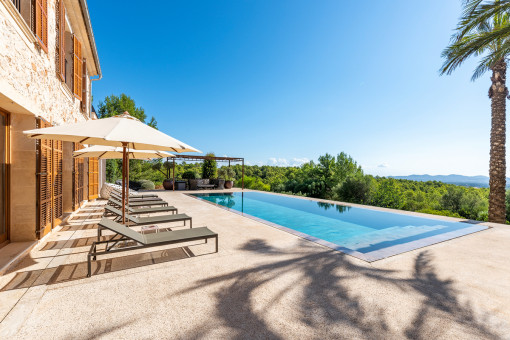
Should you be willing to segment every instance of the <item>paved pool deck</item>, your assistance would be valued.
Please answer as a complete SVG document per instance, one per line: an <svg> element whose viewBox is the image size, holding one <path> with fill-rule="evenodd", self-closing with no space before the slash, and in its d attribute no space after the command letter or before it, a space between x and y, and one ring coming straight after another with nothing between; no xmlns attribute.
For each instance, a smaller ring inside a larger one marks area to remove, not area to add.
<svg viewBox="0 0 510 340"><path fill-rule="evenodd" d="M185 245L146 249L141 252L127 252L99 259L93 266L94 276L86 278L86 254L95 235L104 202L99 200L88 204L31 251L29 255L0 277L0 339L328 339L510 339L510 226L493 224L486 230L369 263L262 223L219 208L178 192L158 191L158 195L193 218L193 227L207 226L219 234L219 252L214 254L214 243L192 242ZM163 225L181 229L182 223Z"/></svg>

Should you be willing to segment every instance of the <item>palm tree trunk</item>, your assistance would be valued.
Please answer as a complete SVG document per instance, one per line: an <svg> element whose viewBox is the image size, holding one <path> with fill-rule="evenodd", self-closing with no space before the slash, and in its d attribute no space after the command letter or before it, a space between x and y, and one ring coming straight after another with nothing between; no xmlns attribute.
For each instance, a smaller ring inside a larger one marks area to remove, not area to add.
<svg viewBox="0 0 510 340"><path fill-rule="evenodd" d="M492 67L493 76L491 77L492 85L489 91L489 96L491 99L491 111L492 117L491 121L490 160L490 168L489 173L490 177L489 186L490 184L489 205L489 221L497 223L506 223L506 217L505 193L506 183L506 149L505 145L506 141L506 102L508 91L506 84L506 70L507 66L505 61L501 60Z"/></svg>

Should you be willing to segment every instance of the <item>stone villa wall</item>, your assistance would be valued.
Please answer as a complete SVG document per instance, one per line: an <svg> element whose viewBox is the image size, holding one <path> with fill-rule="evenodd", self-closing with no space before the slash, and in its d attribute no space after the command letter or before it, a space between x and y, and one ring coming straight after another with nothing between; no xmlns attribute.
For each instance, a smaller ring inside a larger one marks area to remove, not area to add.
<svg viewBox="0 0 510 340"><path fill-rule="evenodd" d="M75 98L72 92L58 76L56 70L56 0L48 0L48 54L34 44L34 36L19 27L23 27L7 9L11 0L0 0L0 108L10 113L11 121L10 208L10 238L11 242L36 240L35 230L37 213L36 196L36 143L22 134L24 130L36 128L36 117L40 117L55 125L84 121L90 116L90 112L81 112L81 102ZM72 172L71 145L66 143L64 155L67 159L64 163L63 189L65 212L71 211L72 187ZM87 102L90 103L90 81L87 77Z"/></svg>
<svg viewBox="0 0 510 340"><path fill-rule="evenodd" d="M82 113L80 107L80 102L60 79L57 74L56 67L56 2L49 0L48 5L48 53L31 43L24 33L17 28L18 23L13 20L10 13L6 11L5 4L0 1L0 93L15 93L14 101L21 100L16 103L26 108L33 114L41 117L55 125L83 121L90 116L90 112ZM90 90L90 80L87 80L87 89ZM91 97L88 92L87 97Z"/></svg>

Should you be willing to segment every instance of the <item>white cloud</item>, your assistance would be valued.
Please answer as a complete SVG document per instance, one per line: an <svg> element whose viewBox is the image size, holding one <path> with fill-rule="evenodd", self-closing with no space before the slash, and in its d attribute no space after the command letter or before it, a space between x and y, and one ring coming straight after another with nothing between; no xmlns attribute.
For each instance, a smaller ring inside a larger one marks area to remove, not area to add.
<svg viewBox="0 0 510 340"><path fill-rule="evenodd" d="M380 164L376 167L383 168L388 168L389 166L389 164L385 162L385 163Z"/></svg>
<svg viewBox="0 0 510 340"><path fill-rule="evenodd" d="M282 167L290 166L299 166L310 161L306 158L293 158L289 160L285 158L277 158L273 157L268 160L267 164L273 166L284 166Z"/></svg>
<svg viewBox="0 0 510 340"><path fill-rule="evenodd" d="M308 163L310 160L307 158L293 158L291 162L293 166L299 166L303 164Z"/></svg>
<svg viewBox="0 0 510 340"><path fill-rule="evenodd" d="M273 157L268 159L268 165L277 166L288 166L289 163L288 163L287 159L283 158L277 158Z"/></svg>

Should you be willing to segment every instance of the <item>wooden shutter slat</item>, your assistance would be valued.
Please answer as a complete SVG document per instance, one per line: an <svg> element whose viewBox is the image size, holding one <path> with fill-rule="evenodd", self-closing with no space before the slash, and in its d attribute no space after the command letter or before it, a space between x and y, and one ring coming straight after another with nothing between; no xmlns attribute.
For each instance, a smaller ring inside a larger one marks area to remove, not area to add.
<svg viewBox="0 0 510 340"><path fill-rule="evenodd" d="M83 60L82 65L82 93L81 106L83 113L88 113L87 106L87 96L86 92L87 86L87 77L86 60Z"/></svg>
<svg viewBox="0 0 510 340"><path fill-rule="evenodd" d="M55 221L62 219L63 213L63 141L54 140L53 144L52 154L53 166L53 220L54 224L60 223Z"/></svg>
<svg viewBox="0 0 510 340"><path fill-rule="evenodd" d="M84 158L73 158L74 165L73 184L73 209L75 210L79 208L81 203L84 199L84 177L85 173L84 168ZM74 152L83 148L83 144L74 143Z"/></svg>
<svg viewBox="0 0 510 340"><path fill-rule="evenodd" d="M36 235L40 238L50 232L52 228L59 224L63 214L63 141L42 139L37 142L37 185L38 203L37 207L38 211L38 222L36 225ZM51 124L41 119L38 119L38 128L52 127Z"/></svg>
<svg viewBox="0 0 510 340"><path fill-rule="evenodd" d="M35 0L35 34L41 48L47 53L48 51L48 4L47 0Z"/></svg>
<svg viewBox="0 0 510 340"><path fill-rule="evenodd" d="M75 97L81 100L82 98L82 82L83 64L81 47L81 43L75 35L73 37L73 76L74 74L73 81L73 90Z"/></svg>
<svg viewBox="0 0 510 340"><path fill-rule="evenodd" d="M38 188L38 223L36 226L36 234L40 237L44 236L51 230L52 224L52 189L53 185L52 180L52 164L53 166L52 156L53 140L42 139L37 142L38 160L37 186ZM38 121L38 128L44 128L52 125L40 119Z"/></svg>
<svg viewBox="0 0 510 340"><path fill-rule="evenodd" d="M62 0L58 0L57 23L57 72L62 81L65 81L65 8Z"/></svg>
<svg viewBox="0 0 510 340"><path fill-rule="evenodd" d="M99 171L98 167L99 161L98 163L98 158L89 158L89 201L98 197L98 187Z"/></svg>

